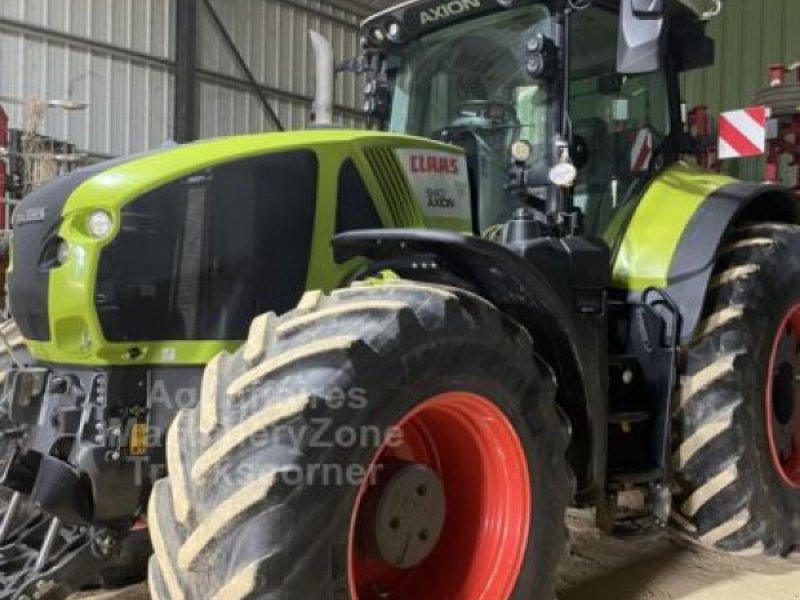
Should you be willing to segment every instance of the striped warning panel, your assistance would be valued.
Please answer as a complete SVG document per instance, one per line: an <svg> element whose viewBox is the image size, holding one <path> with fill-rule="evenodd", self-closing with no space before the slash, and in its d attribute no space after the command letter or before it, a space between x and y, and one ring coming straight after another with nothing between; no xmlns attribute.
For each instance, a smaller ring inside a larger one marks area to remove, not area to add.
<svg viewBox="0 0 800 600"><path fill-rule="evenodd" d="M640 130L637 134L632 150L631 157L631 173L640 173L647 172L650 168L654 152L654 136L650 129L645 128Z"/></svg>
<svg viewBox="0 0 800 600"><path fill-rule="evenodd" d="M767 107L752 107L744 109L727 112L721 115L719 121L719 159L727 159L749 157L762 155L766 152L767 123L769 116Z"/></svg>

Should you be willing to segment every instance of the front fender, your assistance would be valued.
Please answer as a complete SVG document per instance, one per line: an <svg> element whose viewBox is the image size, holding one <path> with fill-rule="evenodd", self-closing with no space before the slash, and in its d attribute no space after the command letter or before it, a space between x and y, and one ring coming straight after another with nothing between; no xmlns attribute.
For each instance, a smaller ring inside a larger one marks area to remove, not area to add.
<svg viewBox="0 0 800 600"><path fill-rule="evenodd" d="M438 259L442 268L467 277L478 287L481 294L498 306L521 305L536 305L551 314L565 327L569 327L571 317L560 297L551 284L540 271L503 246L486 240L443 230L415 229L377 229L348 232L336 236L333 241L335 261L341 262L358 257L364 257L376 261L385 261L402 257L421 256L432 256Z"/></svg>
<svg viewBox="0 0 800 600"><path fill-rule="evenodd" d="M341 262L361 255L379 263L406 257L434 258L440 269L470 283L473 289L528 329L533 336L537 351L555 370L559 383L558 401L571 421L575 434L570 451L570 460L578 478L578 502L595 502L603 490L607 447L607 381L605 312L593 318L574 314L572 308L557 291L550 279L532 263L497 243L446 231L417 229L384 229L350 232L337 236L333 242L336 260Z"/></svg>

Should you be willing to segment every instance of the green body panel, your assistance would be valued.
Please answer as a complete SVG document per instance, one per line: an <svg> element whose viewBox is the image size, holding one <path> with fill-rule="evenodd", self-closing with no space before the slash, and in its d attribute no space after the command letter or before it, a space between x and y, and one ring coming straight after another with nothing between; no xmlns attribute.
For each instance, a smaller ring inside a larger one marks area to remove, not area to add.
<svg viewBox="0 0 800 600"><path fill-rule="evenodd" d="M666 287L671 263L685 229L697 210L709 195L723 186L737 181L731 178L702 171L679 162L654 178L638 202L620 210L605 237L610 246L616 249L612 270L613 287L630 290L641 290L651 287Z"/></svg>
<svg viewBox="0 0 800 600"><path fill-rule="evenodd" d="M94 307L94 295L100 252L118 232L122 207L154 188L212 166L235 160L269 153L308 148L316 153L319 166L316 216L314 223L312 249L306 283L308 289L332 290L357 268L359 262L353 261L340 265L335 262L330 242L334 234L339 173L342 163L349 158L355 161L381 220L386 227L443 227L463 231L471 229L471 221L424 218L398 160L394 170L393 189L405 186L406 203L403 221L399 223L386 196L387 185L376 176L364 153L373 148L395 149L408 148L460 154L460 150L433 141L394 134L353 130L313 130L307 131L240 136L199 142L141 156L111 167L82 183L67 200L62 213L63 220L59 232L70 248L69 260L50 271L49 302L51 339L46 342L28 342L34 358L51 363L86 365L119 365L152 364L198 365L206 363L219 351L236 349L243 340L215 341L173 341L111 343L105 339ZM87 216L100 207L114 216L114 231L102 241L91 237L86 228ZM129 351L134 347L138 350L132 359Z"/></svg>
<svg viewBox="0 0 800 600"><path fill-rule="evenodd" d="M115 343L105 339L93 304L100 252L118 232L122 207L154 188L211 166L267 153L309 148L316 153L319 165L317 199L311 256L306 281L307 289L330 290L340 285L359 265L358 261L336 264L330 242L335 232L338 179L342 162L352 158L361 174L384 227L426 227L471 232L471 220L425 216L407 175L392 150L406 148L458 154L460 150L429 140L393 134L347 130L320 130L233 137L195 143L138 157L112 167L83 182L68 199L63 209L60 236L69 243L70 256L66 263L50 271L49 301L51 340L46 342L30 341L31 353L38 359L49 363L95 365L171 364L180 365L200 365L209 361L218 351L237 349L243 340L209 341L185 341L173 340ZM615 251L612 269L614 287L631 290L666 286L670 265L687 224L709 194L731 182L731 178L705 173L679 162L652 180L638 202L633 202L619 210L604 238ZM114 231L103 240L94 239L86 230L87 215L100 207L114 216Z"/></svg>

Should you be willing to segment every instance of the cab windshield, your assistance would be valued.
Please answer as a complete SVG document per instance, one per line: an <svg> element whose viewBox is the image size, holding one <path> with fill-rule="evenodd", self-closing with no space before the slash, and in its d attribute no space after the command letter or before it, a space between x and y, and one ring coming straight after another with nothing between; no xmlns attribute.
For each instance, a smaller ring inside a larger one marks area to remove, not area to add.
<svg viewBox="0 0 800 600"><path fill-rule="evenodd" d="M420 38L399 50L399 67L395 79L390 127L391 131L447 141L466 148L473 178L473 191L479 198L478 226L481 230L506 220L523 201L505 191L511 145L520 138L529 141L538 155L545 158L549 135L548 86L532 78L526 71L527 60L526 45L538 34L552 35L552 20L548 8L540 4L533 4L460 24Z"/></svg>

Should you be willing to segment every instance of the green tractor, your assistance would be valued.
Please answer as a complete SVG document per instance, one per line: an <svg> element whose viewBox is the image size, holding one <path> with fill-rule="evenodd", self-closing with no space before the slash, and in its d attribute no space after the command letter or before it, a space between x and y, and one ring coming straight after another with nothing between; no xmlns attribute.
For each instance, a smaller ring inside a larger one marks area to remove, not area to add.
<svg viewBox="0 0 800 600"><path fill-rule="evenodd" d="M154 551L149 573L151 595L159 600L247 599L550 600L564 544L566 506L595 506L606 529L622 533L674 527L698 542L734 553L788 556L800 541L800 213L796 197L782 188L702 173L679 161L686 144L679 89L680 74L714 61L703 19L720 3L684 0L414 0L372 17L363 25L364 58L351 65L368 73L366 108L376 132L324 130L203 142L72 175L28 198L17 211L10 288L11 309L33 358L6 375L10 419L16 438L2 483L16 492L0 530L18 569L11 597L30 597L110 568L115 576L135 566L130 541L147 528ZM619 494L640 492L645 510L631 518L616 514ZM37 508L31 523L13 527L28 497Z"/></svg>

